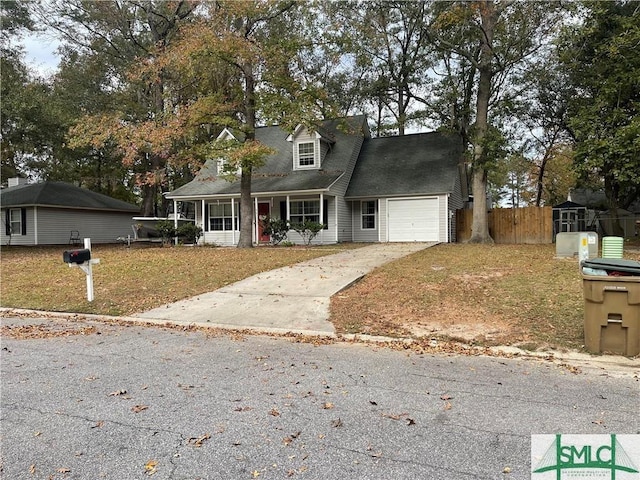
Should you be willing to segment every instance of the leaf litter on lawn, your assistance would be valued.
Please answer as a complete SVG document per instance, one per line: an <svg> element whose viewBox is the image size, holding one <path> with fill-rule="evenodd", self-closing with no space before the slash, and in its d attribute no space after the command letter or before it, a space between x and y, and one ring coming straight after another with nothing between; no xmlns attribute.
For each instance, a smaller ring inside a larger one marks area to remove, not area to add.
<svg viewBox="0 0 640 480"><path fill-rule="evenodd" d="M548 346L575 348L583 344L583 308L582 282L576 259L555 259L555 245L497 245L441 244L380 267L356 284L331 299L331 320L337 332L375 335L459 340L483 345L512 344L536 348ZM640 253L629 253L628 258L640 259ZM430 348L423 341L421 348Z"/></svg>

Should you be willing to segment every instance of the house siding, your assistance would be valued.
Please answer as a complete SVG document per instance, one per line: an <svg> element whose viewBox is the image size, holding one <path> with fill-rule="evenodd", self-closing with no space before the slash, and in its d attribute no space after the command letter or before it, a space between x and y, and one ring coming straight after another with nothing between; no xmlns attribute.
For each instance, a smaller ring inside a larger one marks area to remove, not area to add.
<svg viewBox="0 0 640 480"><path fill-rule="evenodd" d="M356 241L354 235L354 227L355 225L352 212L352 208L349 202L343 198L348 188L359 154L359 153L365 138L361 137L356 140L356 144L343 175L333 184L329 190L335 196L338 203L338 223L337 227L338 237L338 242L345 242Z"/></svg>
<svg viewBox="0 0 640 480"><path fill-rule="evenodd" d="M118 237L126 237L133 234L132 226L134 222L132 218L134 214L130 213L74 210L37 207L38 231L37 239L39 245L52 244L68 244L71 230L77 230L82 238L90 238L92 243L115 243Z"/></svg>
<svg viewBox="0 0 640 480"><path fill-rule="evenodd" d="M362 210L362 201L367 200L366 198L361 200L353 201L352 215L353 233L353 241L358 242L378 242L380 238L380 203L382 202L376 200L376 208L375 229L362 229L362 220L361 216ZM368 199L372 201L376 199Z"/></svg>
<svg viewBox="0 0 640 480"><path fill-rule="evenodd" d="M348 202L342 197L335 197L338 209L338 221L337 242L349 242L353 241L353 231L351 213L351 208Z"/></svg>
<svg viewBox="0 0 640 480"><path fill-rule="evenodd" d="M36 226L35 222L36 214L34 207L21 207L25 210L26 228L26 232L23 236L20 231L18 234L14 234L10 236L6 234L5 224L7 215L9 215L10 208L2 209L2 223L0 226L0 245L35 245ZM15 208L20 209L20 207L16 207Z"/></svg>
<svg viewBox="0 0 640 480"><path fill-rule="evenodd" d="M132 219L133 213L83 210L43 207L39 206L26 208L27 230L27 235L12 235L10 245L68 245L71 231L76 229L82 238L90 238L93 243L115 243L117 238L134 234L131 227L134 223ZM1 243L6 246L9 240L2 227ZM3 221L7 212L3 210Z"/></svg>
<svg viewBox="0 0 640 480"><path fill-rule="evenodd" d="M459 175L455 179L455 183L453 191L450 195L448 200L449 220L449 241L454 243L457 242L456 229L456 211L463 208L464 204L461 181Z"/></svg>

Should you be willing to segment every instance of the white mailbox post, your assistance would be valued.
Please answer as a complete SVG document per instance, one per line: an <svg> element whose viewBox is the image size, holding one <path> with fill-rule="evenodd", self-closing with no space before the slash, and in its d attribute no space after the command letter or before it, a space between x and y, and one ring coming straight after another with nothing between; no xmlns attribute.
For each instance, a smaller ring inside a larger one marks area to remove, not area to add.
<svg viewBox="0 0 640 480"><path fill-rule="evenodd" d="M100 259L91 259L91 243L90 238L84 238L84 249L79 250L65 251L63 254L63 260L68 263L69 267L79 267L86 273L87 298L90 303L94 300L93 275L93 271L92 266L100 263Z"/></svg>

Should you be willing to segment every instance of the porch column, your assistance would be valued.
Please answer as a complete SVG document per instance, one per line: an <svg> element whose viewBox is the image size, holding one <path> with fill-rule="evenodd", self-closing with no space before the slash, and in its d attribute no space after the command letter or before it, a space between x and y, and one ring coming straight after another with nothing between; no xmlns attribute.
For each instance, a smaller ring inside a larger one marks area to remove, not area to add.
<svg viewBox="0 0 640 480"><path fill-rule="evenodd" d="M290 222L290 197L288 194L286 197L286 218L287 222Z"/></svg>
<svg viewBox="0 0 640 480"><path fill-rule="evenodd" d="M201 221L203 232L208 231L207 224L208 223L206 217L206 206L205 201L203 198L201 201L201 208L202 206L201 213Z"/></svg>
<svg viewBox="0 0 640 480"><path fill-rule="evenodd" d="M375 220L378 231L378 242L382 242L382 233L380 215L381 209L380 211L381 204L381 200L382 199L378 198L377 203L377 208Z"/></svg>
<svg viewBox="0 0 640 480"><path fill-rule="evenodd" d="M173 199L173 205L174 225L174 229L176 229L177 231L178 226L177 207L177 200ZM174 244L177 245L178 243L178 239L177 234L174 238Z"/></svg>
<svg viewBox="0 0 640 480"><path fill-rule="evenodd" d="M235 200L232 196L231 201L231 208L232 228L232 244L236 245L236 241L235 226L236 224L235 219Z"/></svg>
<svg viewBox="0 0 640 480"><path fill-rule="evenodd" d="M338 243L339 238L338 229L339 225L338 208L338 202L337 197L334 197L334 209L335 221L334 219L335 225L335 242ZM352 238L353 240L353 235Z"/></svg>
<svg viewBox="0 0 640 480"><path fill-rule="evenodd" d="M319 198L319 223L323 223L324 215L323 199L324 199L323 193L320 193ZM323 239L324 233L324 227L320 232L320 243L324 243Z"/></svg>
<svg viewBox="0 0 640 480"><path fill-rule="evenodd" d="M258 216L258 199L256 196L254 199L254 233L254 242L258 245L260 240L259 237L258 224L260 220Z"/></svg>

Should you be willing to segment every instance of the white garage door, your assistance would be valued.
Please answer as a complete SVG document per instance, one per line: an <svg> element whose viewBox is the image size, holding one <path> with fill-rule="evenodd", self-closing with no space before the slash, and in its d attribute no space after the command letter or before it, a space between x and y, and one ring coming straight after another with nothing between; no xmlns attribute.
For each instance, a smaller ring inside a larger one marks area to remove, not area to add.
<svg viewBox="0 0 640 480"><path fill-rule="evenodd" d="M419 199L397 199L388 201L388 237L390 242L433 241L439 241L438 210L438 198L421 198Z"/></svg>

